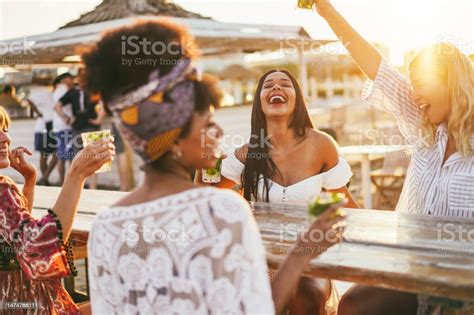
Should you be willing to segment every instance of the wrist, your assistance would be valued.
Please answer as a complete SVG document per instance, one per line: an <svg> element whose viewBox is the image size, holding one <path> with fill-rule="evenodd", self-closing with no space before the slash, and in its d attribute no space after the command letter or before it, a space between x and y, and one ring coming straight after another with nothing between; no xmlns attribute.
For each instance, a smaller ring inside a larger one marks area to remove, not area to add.
<svg viewBox="0 0 474 315"><path fill-rule="evenodd" d="M292 266L293 270L298 273L302 273L306 267L313 257L306 252L310 249L304 247L304 245L295 244L295 245L291 250L290 254L287 257L285 264L287 263Z"/></svg>
<svg viewBox="0 0 474 315"><path fill-rule="evenodd" d="M25 185L35 185L36 183L37 178L36 174L29 174L27 175L23 175L25 181Z"/></svg>
<svg viewBox="0 0 474 315"><path fill-rule="evenodd" d="M82 172L81 173L74 164L75 163L71 163L71 166L67 172L66 176L65 177L66 181L68 179L75 181L81 182L85 182L86 178Z"/></svg>
<svg viewBox="0 0 474 315"><path fill-rule="evenodd" d="M306 265L313 258L317 256L317 253L315 253L316 248L314 248L305 242L301 241L298 241L294 246L292 249L291 256L297 259L297 261L304 265Z"/></svg>

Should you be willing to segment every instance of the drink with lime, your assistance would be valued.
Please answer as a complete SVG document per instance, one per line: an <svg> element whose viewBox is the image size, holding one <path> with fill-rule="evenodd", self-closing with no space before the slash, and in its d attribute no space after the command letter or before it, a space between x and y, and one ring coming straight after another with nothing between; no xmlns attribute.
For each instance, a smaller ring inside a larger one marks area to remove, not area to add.
<svg viewBox="0 0 474 315"><path fill-rule="evenodd" d="M108 130L103 130L92 132L81 133L82 143L83 141L83 147L85 147L90 144L99 140L107 138L113 138L111 134L111 131L107 129ZM100 173L104 172L111 171L112 167L112 161L106 163L98 170L94 173Z"/></svg>
<svg viewBox="0 0 474 315"><path fill-rule="evenodd" d="M316 199L309 204L308 209L310 221L313 221L325 211L333 205L341 202L345 199L345 195L341 193L322 192ZM339 215L338 211L335 216Z"/></svg>
<svg viewBox="0 0 474 315"><path fill-rule="evenodd" d="M217 159L215 167L208 169L203 169L202 172L202 181L205 183L219 183L221 180L221 176L222 156Z"/></svg>

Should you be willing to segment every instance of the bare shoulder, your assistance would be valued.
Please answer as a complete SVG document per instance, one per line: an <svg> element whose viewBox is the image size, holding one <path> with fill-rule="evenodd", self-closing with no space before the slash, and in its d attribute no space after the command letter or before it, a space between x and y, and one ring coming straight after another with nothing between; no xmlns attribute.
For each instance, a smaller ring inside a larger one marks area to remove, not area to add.
<svg viewBox="0 0 474 315"><path fill-rule="evenodd" d="M331 149L337 152L338 143L328 134L319 130L315 129L309 129L308 135L309 139L310 140L312 145L317 145L319 149L320 148L327 149Z"/></svg>
<svg viewBox="0 0 474 315"><path fill-rule="evenodd" d="M139 187L128 194L115 203L112 207L127 207L143 203L150 202L157 199L171 195L177 194L198 187L192 182L184 183L179 185L175 185L171 184L167 187L162 188L151 191L142 187L144 186Z"/></svg>
<svg viewBox="0 0 474 315"><path fill-rule="evenodd" d="M235 154L238 160L243 163L245 164L248 155L249 145L250 144L246 144L240 147L235 150Z"/></svg>
<svg viewBox="0 0 474 315"><path fill-rule="evenodd" d="M337 164L339 156L338 151L338 145L336 141L328 134L319 130L311 129L308 135L310 138L311 144L319 154L323 153L324 163L323 172L331 168Z"/></svg>
<svg viewBox="0 0 474 315"><path fill-rule="evenodd" d="M124 207L133 205L137 203L137 199L134 192L131 192L111 206L112 207Z"/></svg>

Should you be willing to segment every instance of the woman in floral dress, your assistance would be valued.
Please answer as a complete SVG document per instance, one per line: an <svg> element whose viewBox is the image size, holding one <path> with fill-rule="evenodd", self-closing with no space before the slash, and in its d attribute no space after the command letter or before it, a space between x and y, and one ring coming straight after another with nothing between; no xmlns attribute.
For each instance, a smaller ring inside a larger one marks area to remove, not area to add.
<svg viewBox="0 0 474 315"><path fill-rule="evenodd" d="M10 151L9 147L11 140L8 134L10 120L4 109L0 106L0 169L12 167L24 177L24 184L22 190L8 177L0 176L0 314L79 314L79 310L61 284L61 278L75 273L72 252L65 244L68 239L85 179L113 157L114 153L114 145L108 140L86 147L73 161L60 194L53 208L41 219L32 218L31 212L33 204L36 175L35 167L25 159L25 155L32 155L28 149L21 147ZM29 303L22 309L12 302Z"/></svg>

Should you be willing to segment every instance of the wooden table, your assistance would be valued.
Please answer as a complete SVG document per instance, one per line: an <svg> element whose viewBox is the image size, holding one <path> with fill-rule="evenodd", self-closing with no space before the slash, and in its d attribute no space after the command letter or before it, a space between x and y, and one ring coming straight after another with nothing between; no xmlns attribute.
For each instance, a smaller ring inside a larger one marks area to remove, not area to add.
<svg viewBox="0 0 474 315"><path fill-rule="evenodd" d="M335 279L422 294L463 300L474 301L474 232L471 242L464 241L457 236L453 241L444 240L444 236L451 236L442 232L443 227L463 228L466 232L474 230L474 220L447 219L405 214L391 211L352 209L344 209L348 213L347 226L342 244L333 247L312 261L306 272L310 276ZM254 213L259 226L266 249L269 265L277 268L284 260L291 247L297 232L307 225L307 213L306 206L287 206L274 204L256 203L254 207Z"/></svg>
<svg viewBox="0 0 474 315"><path fill-rule="evenodd" d="M376 155L376 156L385 155L385 154L402 150L406 150L410 148L409 146L399 145L370 145L366 146L343 146L339 148L339 152L343 155L348 157L353 156L359 158L361 163L361 181L362 191L364 202L364 208L371 209L373 204L372 199L370 172L371 174L370 157Z"/></svg>
<svg viewBox="0 0 474 315"><path fill-rule="evenodd" d="M453 230L460 227L466 231L474 231L474 220L438 218L404 214L390 211L351 209L346 209L348 216L346 220L347 224L343 242L312 260L306 271L308 275L353 282L433 296L445 297L458 300L474 301L474 232L471 232L471 241L464 240L455 233L455 238L451 241L444 238L452 235L444 233L443 229ZM253 203L254 214L259 227L266 250L269 265L277 269L291 249L297 233L307 225L307 210L305 205L289 205L262 203ZM85 190L82 196L77 217L74 222L72 235L88 235L94 216L103 209L123 197L124 193L117 192ZM59 191L58 188L38 187L34 215L39 216L44 215L44 209L52 206Z"/></svg>

